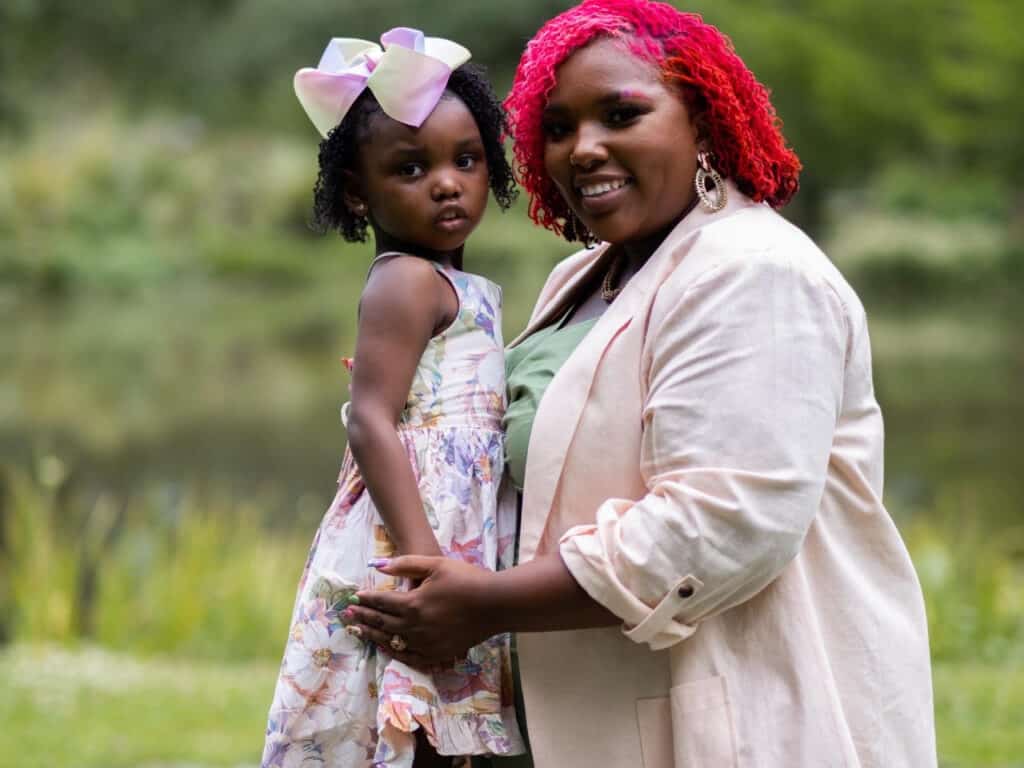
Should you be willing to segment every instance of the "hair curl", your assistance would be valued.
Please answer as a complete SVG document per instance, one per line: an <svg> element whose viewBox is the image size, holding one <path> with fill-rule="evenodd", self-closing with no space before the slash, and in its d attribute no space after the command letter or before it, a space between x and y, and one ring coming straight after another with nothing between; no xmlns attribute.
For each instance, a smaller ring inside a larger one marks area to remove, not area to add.
<svg viewBox="0 0 1024 768"><path fill-rule="evenodd" d="M368 223L367 217L354 215L344 203L345 171L358 172L359 148L368 140L371 121L384 112L370 90L366 89L361 93L340 123L319 143L319 171L314 190L313 228L322 233L335 229L349 242L365 242ZM490 188L502 210L509 208L518 194L513 173L505 154L503 138L509 132L505 113L481 65L465 64L451 72L445 93L458 97L469 109L481 134L488 170Z"/></svg>
<svg viewBox="0 0 1024 768"><path fill-rule="evenodd" d="M732 179L747 196L781 209L797 192L800 160L786 144L768 89L759 82L735 52L730 40L698 15L682 12L665 3L645 0L586 0L547 22L529 42L517 68L512 89L506 101L519 180L530 195L529 214L533 221L571 240L580 239L574 215L545 171L542 112L556 83L556 68L574 52L598 37L621 39L635 55L658 65L665 81L678 87L690 113L702 113L717 171Z"/></svg>

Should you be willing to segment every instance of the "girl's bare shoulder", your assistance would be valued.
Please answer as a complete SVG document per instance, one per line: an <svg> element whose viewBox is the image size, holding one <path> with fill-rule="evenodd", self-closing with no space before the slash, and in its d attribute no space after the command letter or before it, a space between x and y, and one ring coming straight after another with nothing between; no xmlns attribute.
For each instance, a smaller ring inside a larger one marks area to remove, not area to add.
<svg viewBox="0 0 1024 768"><path fill-rule="evenodd" d="M434 327L443 308L444 285L433 263L421 257L396 254L373 264L359 302L359 313L361 318L366 319L370 316L385 316L395 320Z"/></svg>

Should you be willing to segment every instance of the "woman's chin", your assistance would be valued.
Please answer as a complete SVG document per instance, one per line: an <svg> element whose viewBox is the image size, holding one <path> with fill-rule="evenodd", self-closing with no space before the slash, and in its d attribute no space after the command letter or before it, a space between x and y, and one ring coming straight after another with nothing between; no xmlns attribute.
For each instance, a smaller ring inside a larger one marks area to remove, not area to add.
<svg viewBox="0 0 1024 768"><path fill-rule="evenodd" d="M649 213L635 203L621 205L603 215L595 215L584 210L577 211L577 215L591 233L597 240L617 245L622 245L645 239L658 228L654 226Z"/></svg>
<svg viewBox="0 0 1024 768"><path fill-rule="evenodd" d="M606 242L617 245L626 244L634 240L639 236L640 232L635 222L631 222L616 216L584 222L591 233L599 241Z"/></svg>
<svg viewBox="0 0 1024 768"><path fill-rule="evenodd" d="M641 217L626 211L618 211L611 215L603 217L580 217L587 228L597 240L617 245L642 245L646 247L657 246L687 212L690 206L686 205L673 215L645 216Z"/></svg>

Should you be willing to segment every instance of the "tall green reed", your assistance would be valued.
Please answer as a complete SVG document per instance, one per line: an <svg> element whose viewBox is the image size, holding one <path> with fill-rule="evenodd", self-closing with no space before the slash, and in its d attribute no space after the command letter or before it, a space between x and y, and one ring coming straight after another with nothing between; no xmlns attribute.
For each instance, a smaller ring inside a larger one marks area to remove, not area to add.
<svg viewBox="0 0 1024 768"><path fill-rule="evenodd" d="M182 489L160 487L122 498L109 494L87 497L71 492L64 480L65 470L56 458L41 459L34 476L8 469L4 474L3 534L0 538L0 570L6 587L0 590L8 638L18 642L71 644L84 640L119 650L223 659L274 658L281 652L298 578L313 530L307 525L273 525L268 511L279 503L261 505L194 483ZM914 515L902 527L924 590L934 660L1024 663L1024 528L1010 529L993 538L974 518L971 498L940 498L927 515Z"/></svg>
<svg viewBox="0 0 1024 768"><path fill-rule="evenodd" d="M3 522L5 547L0 555L0 566L7 577L4 615L10 618L7 633L13 641L31 643L73 643L84 640L117 649L225 659L272 658L281 653L296 587L312 531L276 531L267 527L263 512L250 503L232 501L228 494L193 488L177 497L159 489L125 499L103 494L91 499L62 495L60 483L49 485L10 469L4 474L8 491Z"/></svg>
<svg viewBox="0 0 1024 768"><path fill-rule="evenodd" d="M927 516L920 515L904 526L904 534L923 588L929 625L931 651L934 661L959 661L1024 663L1024 525L1009 528L994 535L982 522L984 518L977 511L978 499L972 494L941 497Z"/></svg>

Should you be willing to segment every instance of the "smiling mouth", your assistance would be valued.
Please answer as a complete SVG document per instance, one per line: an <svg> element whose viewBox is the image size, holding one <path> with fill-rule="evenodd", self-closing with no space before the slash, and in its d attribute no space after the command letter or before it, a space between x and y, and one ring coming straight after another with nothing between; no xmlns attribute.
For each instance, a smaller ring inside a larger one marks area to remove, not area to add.
<svg viewBox="0 0 1024 768"><path fill-rule="evenodd" d="M588 199L597 198L622 188L633 182L629 178L610 181L587 184L579 187L578 191L581 197Z"/></svg>
<svg viewBox="0 0 1024 768"><path fill-rule="evenodd" d="M461 211L457 210L449 210L441 214L437 219L439 222L452 221L465 218L465 214Z"/></svg>

